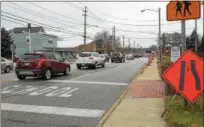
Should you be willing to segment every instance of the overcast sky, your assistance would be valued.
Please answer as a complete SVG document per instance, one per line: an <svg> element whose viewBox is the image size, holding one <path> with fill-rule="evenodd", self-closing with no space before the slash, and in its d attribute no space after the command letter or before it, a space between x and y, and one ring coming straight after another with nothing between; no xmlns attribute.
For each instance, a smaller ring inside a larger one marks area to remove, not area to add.
<svg viewBox="0 0 204 127"><path fill-rule="evenodd" d="M59 47L73 47L78 45L83 44L83 27L84 19L82 9L83 11L85 4L88 8L87 17L87 24L98 26L99 27L88 26L87 31L87 36L94 38L95 32L106 30L112 33L112 27L115 26L116 28L116 36L125 36L125 43L127 46L129 36L133 47L134 41L140 44L144 47L147 47L153 44L156 44L158 32L158 13L151 11L146 11L142 13L141 12L142 9L156 9L161 8L161 17L162 21L161 32L180 32L181 26L180 22L166 22L166 6L168 2L65 2L10 2L2 2L1 9L4 12L0 14L2 14L13 18L12 13L17 19L24 20L16 16L19 16L33 21L36 23L45 24L48 29L45 29L47 33L54 34L64 39L64 41L60 41L58 44ZM10 28L26 26L28 25L24 22L16 21L13 19L4 17L3 21L1 17L1 27ZM186 34L189 35L195 27L195 20L190 20L186 22ZM198 20L198 33L202 36L203 30L203 16ZM17 22L16 24L6 20L11 20ZM87 39L87 44L93 40ZM126 32L128 31L136 31L134 32ZM55 29L55 32L50 28ZM29 9L29 13L27 10L24 9Z"/></svg>

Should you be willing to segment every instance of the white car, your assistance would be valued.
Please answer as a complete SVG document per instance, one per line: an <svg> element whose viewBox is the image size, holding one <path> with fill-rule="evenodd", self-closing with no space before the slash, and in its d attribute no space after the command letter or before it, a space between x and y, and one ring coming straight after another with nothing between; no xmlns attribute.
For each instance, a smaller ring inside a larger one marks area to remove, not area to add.
<svg viewBox="0 0 204 127"><path fill-rule="evenodd" d="M79 53L79 54L76 61L76 65L78 69L81 69L81 67L89 67L87 68L93 67L95 69L99 66L97 65L102 65L100 66L105 67L105 63L103 58L101 58L100 54L97 52L83 52Z"/></svg>

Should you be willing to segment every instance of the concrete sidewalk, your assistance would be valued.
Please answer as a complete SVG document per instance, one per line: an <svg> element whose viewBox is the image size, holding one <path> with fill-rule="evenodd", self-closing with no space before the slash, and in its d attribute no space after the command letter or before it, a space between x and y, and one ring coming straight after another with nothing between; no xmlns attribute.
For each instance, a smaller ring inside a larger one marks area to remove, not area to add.
<svg viewBox="0 0 204 127"><path fill-rule="evenodd" d="M147 66L143 73L134 81L131 83L123 99L122 100L107 118L101 125L103 127L166 127L166 123L164 121L160 116L164 110L164 95L165 86L164 82L160 79L159 73L157 67L157 62L155 59L152 64L149 66Z"/></svg>

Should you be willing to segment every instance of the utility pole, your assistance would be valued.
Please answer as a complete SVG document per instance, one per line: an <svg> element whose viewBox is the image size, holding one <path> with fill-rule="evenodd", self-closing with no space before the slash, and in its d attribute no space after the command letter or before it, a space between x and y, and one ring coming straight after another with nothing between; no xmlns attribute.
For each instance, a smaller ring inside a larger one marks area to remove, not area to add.
<svg viewBox="0 0 204 127"><path fill-rule="evenodd" d="M112 49L114 53L115 50L115 27L114 25L112 32Z"/></svg>
<svg viewBox="0 0 204 127"><path fill-rule="evenodd" d="M124 54L124 41L125 37L123 35L123 46L122 51Z"/></svg>
<svg viewBox="0 0 204 127"><path fill-rule="evenodd" d="M139 53L139 43L137 43L137 53Z"/></svg>
<svg viewBox="0 0 204 127"><path fill-rule="evenodd" d="M196 33L195 38L194 42L195 40L195 52L197 52L198 47L197 34L197 19L195 19L195 31Z"/></svg>
<svg viewBox="0 0 204 127"><path fill-rule="evenodd" d="M31 44L31 25L32 24L28 23L28 28L29 40L29 50L30 54L32 52L31 49L32 51Z"/></svg>
<svg viewBox="0 0 204 127"><path fill-rule="evenodd" d="M128 43L129 41L129 47L128 45L129 49L129 54L131 50L130 38L129 36Z"/></svg>
<svg viewBox="0 0 204 127"><path fill-rule="evenodd" d="M134 42L134 54L135 52L135 40Z"/></svg>
<svg viewBox="0 0 204 127"><path fill-rule="evenodd" d="M84 50L87 51L86 40L86 29L87 25L86 21L87 13L87 7L85 5L85 10L83 12L85 13L81 15L85 16L84 17L84 37L83 35L84 39Z"/></svg>

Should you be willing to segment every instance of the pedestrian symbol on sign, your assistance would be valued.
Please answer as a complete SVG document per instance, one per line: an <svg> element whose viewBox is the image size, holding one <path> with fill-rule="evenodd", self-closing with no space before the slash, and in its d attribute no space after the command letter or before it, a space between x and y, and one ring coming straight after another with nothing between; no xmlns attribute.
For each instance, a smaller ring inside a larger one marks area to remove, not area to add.
<svg viewBox="0 0 204 127"><path fill-rule="evenodd" d="M191 4L191 2L189 1L185 1L183 2L184 6L184 16L186 16L186 10L189 14L190 16L191 14L189 7Z"/></svg>
<svg viewBox="0 0 204 127"><path fill-rule="evenodd" d="M177 1L176 6L176 16L177 16L179 11L180 15L182 15L182 11L181 13L182 9L182 3L179 1Z"/></svg>
<svg viewBox="0 0 204 127"><path fill-rule="evenodd" d="M177 16L179 12L181 16L182 14L182 8L184 4L183 14L185 14L182 16L186 16L186 13L187 11L190 16L191 14L190 8L191 2L189 1L183 1L183 3L179 1L177 1L176 6L176 16Z"/></svg>

